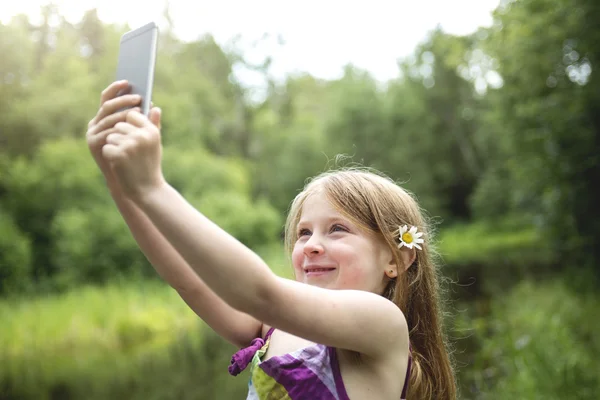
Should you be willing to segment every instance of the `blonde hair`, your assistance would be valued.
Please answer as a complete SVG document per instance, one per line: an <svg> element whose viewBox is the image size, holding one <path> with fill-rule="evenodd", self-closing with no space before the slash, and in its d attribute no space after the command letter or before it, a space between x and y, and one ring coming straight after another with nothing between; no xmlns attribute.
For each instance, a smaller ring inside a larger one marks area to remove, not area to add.
<svg viewBox="0 0 600 400"><path fill-rule="evenodd" d="M443 330L443 322L440 301L440 279L436 263L437 254L432 244L432 233L421 209L413 196L384 175L363 169L354 168L326 172L312 179L294 200L287 218L285 232L285 242L288 253L292 250L297 238L296 227L300 218L304 202L309 195L321 190L341 213L362 227L383 237L391 249L398 266L402 265L398 243L398 228L403 225L416 226L424 235L425 242L421 245L423 250L417 250L415 261L404 273L399 273L398 277L389 281L383 295L397 305L403 312L407 320L413 361L409 383L408 399L455 399L458 394L447 342Z"/></svg>

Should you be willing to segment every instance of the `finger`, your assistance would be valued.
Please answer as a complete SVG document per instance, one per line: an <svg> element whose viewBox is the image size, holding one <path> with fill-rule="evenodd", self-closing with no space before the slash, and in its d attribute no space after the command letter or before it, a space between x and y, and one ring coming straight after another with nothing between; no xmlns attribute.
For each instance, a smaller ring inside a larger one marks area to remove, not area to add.
<svg viewBox="0 0 600 400"><path fill-rule="evenodd" d="M121 160L124 156L124 151L118 146L111 144L105 144L102 148L102 156L107 160L111 162L113 162Z"/></svg>
<svg viewBox="0 0 600 400"><path fill-rule="evenodd" d="M153 107L150 112L149 117L150 121L157 127L160 129L161 127L161 119L162 111L161 109L157 107Z"/></svg>
<svg viewBox="0 0 600 400"><path fill-rule="evenodd" d="M150 127L155 128L155 127L151 122L146 115L143 114L139 112L131 112L127 114L126 121L127 122L137 127L141 128L146 127Z"/></svg>
<svg viewBox="0 0 600 400"><path fill-rule="evenodd" d="M141 97L138 95L124 95L108 100L102 104L93 120L88 124L91 126L96 124L100 121L108 116L113 114L123 109L129 109L133 106L139 105L141 102Z"/></svg>
<svg viewBox="0 0 600 400"><path fill-rule="evenodd" d="M107 116L101 120L94 126L88 131L88 136L92 136L100 134L112 129L116 123L126 120L127 113L132 111L128 109ZM138 106L133 109L139 111L140 109Z"/></svg>
<svg viewBox="0 0 600 400"><path fill-rule="evenodd" d="M107 116L115 113L122 109L128 109L135 106L139 105L141 102L141 96L136 94L127 94L108 100L102 104L98 112L96 117L96 121L100 121Z"/></svg>
<svg viewBox="0 0 600 400"><path fill-rule="evenodd" d="M107 101L113 98L117 97L117 94L122 91L128 89L129 85L126 80L117 81L113 82L106 88L102 91L100 101L100 105L104 104Z"/></svg>
<svg viewBox="0 0 600 400"><path fill-rule="evenodd" d="M109 144L118 146L124 144L127 140L131 140L127 136L120 133L113 132L113 133L108 134L106 138L106 143Z"/></svg>
<svg viewBox="0 0 600 400"><path fill-rule="evenodd" d="M136 126L128 122L118 122L114 127L114 132L119 133L125 135L130 135L136 132L139 128Z"/></svg>

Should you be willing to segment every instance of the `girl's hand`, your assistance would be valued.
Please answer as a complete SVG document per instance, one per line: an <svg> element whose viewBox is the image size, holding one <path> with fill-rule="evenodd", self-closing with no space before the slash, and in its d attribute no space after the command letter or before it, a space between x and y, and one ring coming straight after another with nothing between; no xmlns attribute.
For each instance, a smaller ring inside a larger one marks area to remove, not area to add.
<svg viewBox="0 0 600 400"><path fill-rule="evenodd" d="M114 127L116 123L125 121L127 115L132 109L121 110L121 109L139 105L141 101L140 95L125 95L117 97L118 92L127 89L128 84L125 80L111 83L101 94L99 110L92 120L88 123L88 129L86 135L88 146L92 156L103 174L109 186L114 188L116 184L115 178L107 160L102 155L102 149L106 142L107 136L114 131ZM133 110L139 110L138 106Z"/></svg>
<svg viewBox="0 0 600 400"><path fill-rule="evenodd" d="M161 168L162 150L160 132L161 113L159 108L153 107L150 112L149 118L135 110L130 110L126 115L125 121L116 123L113 130L106 138L106 143L102 148L102 156L109 164L123 192L134 201L159 188L165 183Z"/></svg>

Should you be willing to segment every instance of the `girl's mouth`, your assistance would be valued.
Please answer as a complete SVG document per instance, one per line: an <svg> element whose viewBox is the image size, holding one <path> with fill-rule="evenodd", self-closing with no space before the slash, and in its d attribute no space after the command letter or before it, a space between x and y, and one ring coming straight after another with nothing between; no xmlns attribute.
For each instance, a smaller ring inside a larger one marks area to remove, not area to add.
<svg viewBox="0 0 600 400"><path fill-rule="evenodd" d="M305 274L308 276L313 276L315 277L324 275L335 270L335 268L308 268L306 269L305 270Z"/></svg>

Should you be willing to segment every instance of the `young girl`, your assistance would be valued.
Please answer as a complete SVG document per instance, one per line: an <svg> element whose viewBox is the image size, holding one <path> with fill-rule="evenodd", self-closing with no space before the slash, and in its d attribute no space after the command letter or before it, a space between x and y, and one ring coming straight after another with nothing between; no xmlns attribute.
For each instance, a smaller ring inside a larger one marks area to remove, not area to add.
<svg viewBox="0 0 600 400"><path fill-rule="evenodd" d="M432 258L431 237L418 205L410 195L390 180L373 173L351 170L326 173L312 180L294 200L286 224L286 245L290 252L296 280L292 281L276 276L258 256L192 207L165 181L161 169L160 110L153 107L148 118L135 109L117 111L138 105L140 98L133 95L115 96L128 82L114 82L102 93L100 110L88 125L87 139L92 154L104 175L114 200L140 247L162 278L175 288L188 305L219 334L242 349L232 357L229 372L234 375L250 367L249 399L456 399L456 388L453 373L442 331L442 323L438 302L438 282Z"/></svg>

